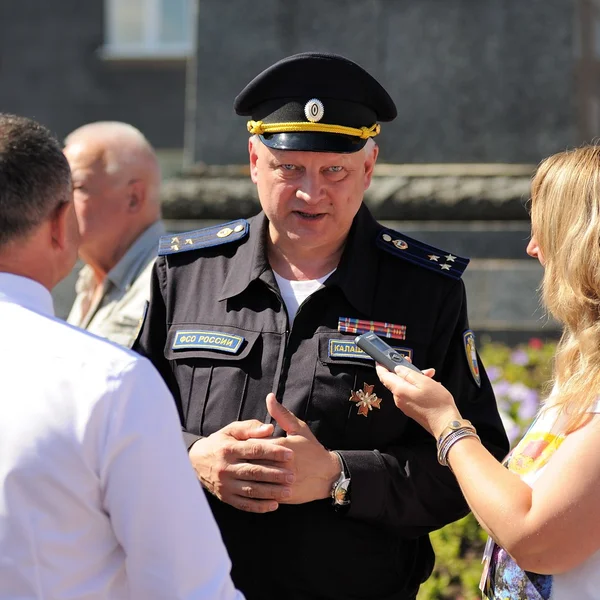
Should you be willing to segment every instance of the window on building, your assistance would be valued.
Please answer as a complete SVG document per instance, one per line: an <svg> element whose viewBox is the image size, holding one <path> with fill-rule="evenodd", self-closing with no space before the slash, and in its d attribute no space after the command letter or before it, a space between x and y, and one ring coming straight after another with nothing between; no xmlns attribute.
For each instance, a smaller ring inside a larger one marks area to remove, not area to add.
<svg viewBox="0 0 600 600"><path fill-rule="evenodd" d="M105 18L106 28L104 52L108 57L158 58L185 57L191 55L193 48L193 35L192 0L105 0Z"/></svg>

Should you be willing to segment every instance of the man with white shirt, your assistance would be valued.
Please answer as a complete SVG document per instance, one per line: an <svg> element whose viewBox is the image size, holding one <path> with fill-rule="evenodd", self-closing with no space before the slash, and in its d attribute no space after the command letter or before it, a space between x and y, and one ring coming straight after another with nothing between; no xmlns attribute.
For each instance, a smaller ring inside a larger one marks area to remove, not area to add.
<svg viewBox="0 0 600 600"><path fill-rule="evenodd" d="M150 363L131 352L55 319L49 290L69 272L76 260L79 237L69 166L57 141L36 121L0 113L0 322L3 343L0 351L0 599L104 600L115 599L242 599L230 580L230 562L217 528L181 445L178 418L169 392Z"/></svg>
<svg viewBox="0 0 600 600"><path fill-rule="evenodd" d="M68 317L68 322L130 348L137 333L144 308L149 296L151 268L157 255L158 242L165 229L160 217L160 167L153 148L143 134L130 124L110 121L85 124L66 136L64 152L72 171L75 207L81 236L79 255L85 264L79 275L76 285L77 295Z"/></svg>

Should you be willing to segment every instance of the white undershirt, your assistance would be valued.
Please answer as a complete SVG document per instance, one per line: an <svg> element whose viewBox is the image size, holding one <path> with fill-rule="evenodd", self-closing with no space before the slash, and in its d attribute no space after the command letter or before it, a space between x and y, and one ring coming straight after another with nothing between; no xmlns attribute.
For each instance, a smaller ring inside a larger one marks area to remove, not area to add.
<svg viewBox="0 0 600 600"><path fill-rule="evenodd" d="M285 279L274 271L275 276L281 295L286 307L291 326L297 313L299 307L309 296L322 287L324 283L335 270L335 269L319 279L301 281Z"/></svg>

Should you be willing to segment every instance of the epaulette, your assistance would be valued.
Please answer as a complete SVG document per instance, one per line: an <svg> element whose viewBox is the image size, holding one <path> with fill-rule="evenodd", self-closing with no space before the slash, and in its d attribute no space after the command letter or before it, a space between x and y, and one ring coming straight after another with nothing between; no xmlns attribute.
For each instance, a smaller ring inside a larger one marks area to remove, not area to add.
<svg viewBox="0 0 600 600"><path fill-rule="evenodd" d="M390 229L382 229L377 237L376 243L378 247L398 257L420 266L455 279L460 279L468 264L470 259L457 256L409 237Z"/></svg>
<svg viewBox="0 0 600 600"><path fill-rule="evenodd" d="M158 256L188 251L215 246L240 240L246 237L249 231L249 225L245 218L233 221L188 232L169 235L161 236L159 243Z"/></svg>

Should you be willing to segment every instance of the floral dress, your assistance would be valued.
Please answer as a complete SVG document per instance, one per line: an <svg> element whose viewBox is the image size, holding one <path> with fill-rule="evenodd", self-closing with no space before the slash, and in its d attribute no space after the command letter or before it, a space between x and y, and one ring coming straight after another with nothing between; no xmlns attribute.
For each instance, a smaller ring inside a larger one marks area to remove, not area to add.
<svg viewBox="0 0 600 600"><path fill-rule="evenodd" d="M505 550L493 542L490 538L486 547L481 589L487 600L600 600L600 551L596 552L583 563L570 571L555 575L546 575L538 574L521 569ZM505 460L505 464L509 470L519 475L530 487L541 474L554 453L564 441L563 421L551 407L540 413L526 434ZM600 400L590 412L600 413Z"/></svg>

